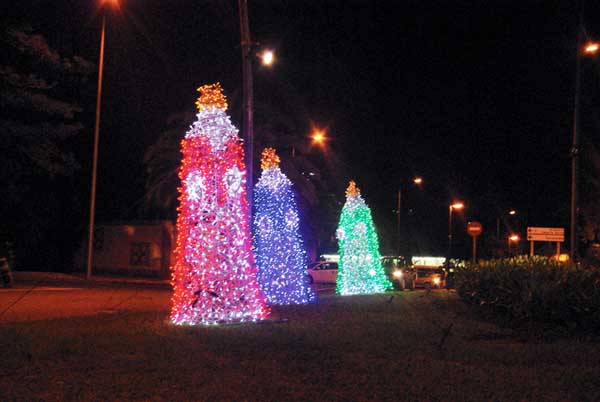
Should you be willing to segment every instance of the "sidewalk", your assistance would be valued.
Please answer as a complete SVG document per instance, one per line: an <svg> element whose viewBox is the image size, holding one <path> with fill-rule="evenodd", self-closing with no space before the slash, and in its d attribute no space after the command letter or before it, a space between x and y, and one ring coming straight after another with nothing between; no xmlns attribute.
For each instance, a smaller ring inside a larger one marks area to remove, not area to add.
<svg viewBox="0 0 600 402"><path fill-rule="evenodd" d="M81 273L67 274L63 273L51 272L17 271L13 271L13 284L50 283L55 284L60 283L77 284L82 286L89 285L135 285L167 288L171 287L169 280L154 278L140 278L124 276L103 274L101 275L93 275L90 280L86 280L85 274Z"/></svg>

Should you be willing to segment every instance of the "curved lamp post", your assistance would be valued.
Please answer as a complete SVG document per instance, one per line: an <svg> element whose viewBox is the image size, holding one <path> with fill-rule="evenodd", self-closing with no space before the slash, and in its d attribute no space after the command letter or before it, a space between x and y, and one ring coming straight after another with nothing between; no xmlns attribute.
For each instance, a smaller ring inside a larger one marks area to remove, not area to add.
<svg viewBox="0 0 600 402"><path fill-rule="evenodd" d="M103 77L104 54L106 19L106 11L102 9L101 36L98 74L98 78L94 135L92 178L90 205L89 230L88 237L88 249L87 260L86 279L90 280L92 275L93 255L93 242L95 218L95 209L96 187L98 156L99 134L101 107L102 81ZM103 8L105 4L109 4L116 8L119 4L119 0L102 0L100 3Z"/></svg>

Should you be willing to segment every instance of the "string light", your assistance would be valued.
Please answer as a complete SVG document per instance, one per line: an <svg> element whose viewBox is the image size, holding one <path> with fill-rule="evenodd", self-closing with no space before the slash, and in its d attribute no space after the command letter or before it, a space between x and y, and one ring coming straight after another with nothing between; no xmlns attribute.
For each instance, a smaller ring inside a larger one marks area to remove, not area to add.
<svg viewBox="0 0 600 402"><path fill-rule="evenodd" d="M380 256L378 238L374 228L371 212L361 195L359 190L354 181L350 181L349 185L346 191L346 202L342 210L340 221L336 234L339 250L339 267L336 288L336 292L343 295L375 293L379 293L392 288L392 284L388 279L380 261Z"/></svg>
<svg viewBox="0 0 600 402"><path fill-rule="evenodd" d="M276 305L303 304L313 302L316 298L313 290L306 282L306 274L307 258L300 232L298 211L290 180L282 173L279 167L280 160L273 148L267 148L262 152L261 165L263 170L261 176L254 189L254 203L256 210L254 221L254 242L257 266L259 270L258 281L267 298L269 304Z"/></svg>
<svg viewBox="0 0 600 402"><path fill-rule="evenodd" d="M227 103L219 84L200 86L201 95L197 102L199 111L197 118L181 143L183 158L179 173L181 181L177 225L177 243L175 251L175 262L172 268L172 280L173 292L170 319L177 324L214 324L263 320L269 313L264 296L259 287L252 251L248 206L245 191L245 168L243 160L243 147L235 129L226 113Z"/></svg>

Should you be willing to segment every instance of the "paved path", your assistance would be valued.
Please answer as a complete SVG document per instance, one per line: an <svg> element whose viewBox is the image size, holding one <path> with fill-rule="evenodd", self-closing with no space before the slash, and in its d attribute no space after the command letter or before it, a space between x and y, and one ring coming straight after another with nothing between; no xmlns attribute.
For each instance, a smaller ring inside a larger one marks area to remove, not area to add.
<svg viewBox="0 0 600 402"><path fill-rule="evenodd" d="M92 283L81 280L76 280L57 278L41 281L30 278L24 281L16 281L14 288L0 288L0 324L10 322L40 320L68 317L87 316L106 313L114 313L123 311L154 312L167 315L170 308L171 288L164 283L142 282L125 278L121 284L114 280L108 281L97 280ZM317 293L332 293L336 285L328 284L314 284Z"/></svg>

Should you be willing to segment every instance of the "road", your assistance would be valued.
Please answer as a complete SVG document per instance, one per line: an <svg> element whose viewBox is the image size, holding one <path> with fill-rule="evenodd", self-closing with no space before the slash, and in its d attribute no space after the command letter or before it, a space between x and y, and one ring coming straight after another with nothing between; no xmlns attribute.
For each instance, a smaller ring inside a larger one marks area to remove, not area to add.
<svg viewBox="0 0 600 402"><path fill-rule="evenodd" d="M169 312L171 290L165 288L134 286L121 286L117 285L89 287L74 286L71 284L57 285L31 286L21 285L8 289L0 289L0 323L20 321L40 320L67 317L85 316L122 311L160 311Z"/></svg>
<svg viewBox="0 0 600 402"><path fill-rule="evenodd" d="M165 287L149 286L137 284L120 284L86 286L79 284L60 283L54 284L37 285L18 284L13 288L0 288L0 324L11 322L52 319L66 317L89 316L99 314L107 314L126 311L146 312L150 311L168 313L170 306L171 289ZM317 292L332 292L335 287L327 285L317 285Z"/></svg>

